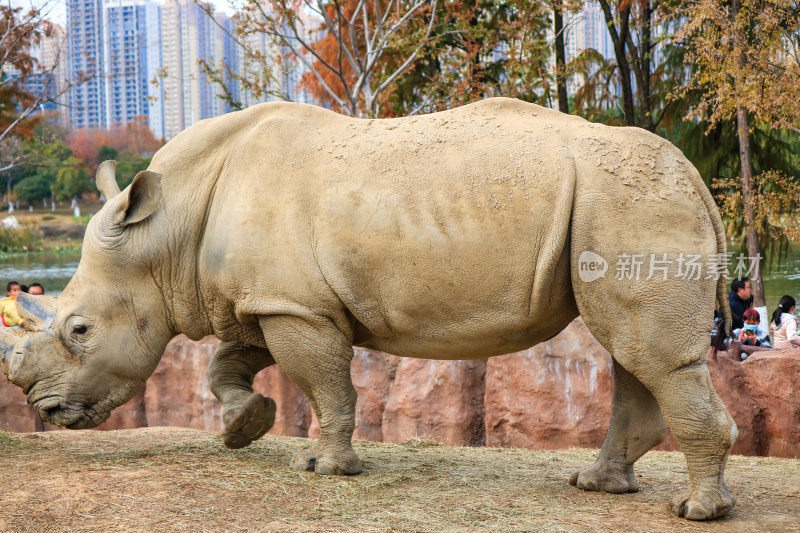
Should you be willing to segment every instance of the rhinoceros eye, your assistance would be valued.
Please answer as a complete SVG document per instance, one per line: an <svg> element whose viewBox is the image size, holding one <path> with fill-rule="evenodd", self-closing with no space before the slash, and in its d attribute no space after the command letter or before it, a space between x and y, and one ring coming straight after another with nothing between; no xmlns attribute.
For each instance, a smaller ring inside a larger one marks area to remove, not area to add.
<svg viewBox="0 0 800 533"><path fill-rule="evenodd" d="M73 327L72 332L75 335L82 335L86 333L87 331L87 327L83 325L77 325Z"/></svg>

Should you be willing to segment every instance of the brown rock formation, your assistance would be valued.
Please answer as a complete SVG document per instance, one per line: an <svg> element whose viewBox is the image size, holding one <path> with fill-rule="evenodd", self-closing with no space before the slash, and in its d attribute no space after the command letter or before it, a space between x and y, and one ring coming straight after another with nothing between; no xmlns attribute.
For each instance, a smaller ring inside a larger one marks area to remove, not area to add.
<svg viewBox="0 0 800 533"><path fill-rule="evenodd" d="M453 445L481 445L485 443L484 406L486 360L451 361L412 359L402 359L397 366L394 384L384 411L382 426L383 440L387 442L400 442L415 437L429 438Z"/></svg>
<svg viewBox="0 0 800 533"><path fill-rule="evenodd" d="M275 424L269 433L278 435L304 437L308 436L309 428L311 421L312 412L309 402L298 386L293 383L276 365L258 372L254 381L254 390L276 401L277 407Z"/></svg>
<svg viewBox="0 0 800 533"><path fill-rule="evenodd" d="M528 350L490 359L487 366L486 389L486 425L487 445L550 449L577 447L601 447L606 435L613 392L611 355L593 338L581 320L577 318L557 336Z"/></svg>
<svg viewBox="0 0 800 533"><path fill-rule="evenodd" d="M751 396L743 364L727 356L726 352L720 352L716 360L708 352L707 363L713 384L722 401L737 424L739 435L731 453L745 455L762 455L764 451L763 430L763 416L761 410Z"/></svg>
<svg viewBox="0 0 800 533"><path fill-rule="evenodd" d="M194 342L183 336L179 336L171 342L155 371L146 384L145 400L146 426L179 426L210 431L221 431L223 427L221 417L222 405L211 393L208 385L207 370L210 359L219 342L216 338L210 337Z"/></svg>
<svg viewBox="0 0 800 533"><path fill-rule="evenodd" d="M759 455L778 457L800 457L800 350L796 349L758 352L748 358L741 366L744 372L748 393L760 410L763 421L760 437Z"/></svg>
<svg viewBox="0 0 800 533"><path fill-rule="evenodd" d="M0 430L15 432L30 432L41 430L41 425L38 429L35 421L39 420L31 406L27 404L26 397L20 388L8 382L2 374L0 374Z"/></svg>
<svg viewBox="0 0 800 533"><path fill-rule="evenodd" d="M354 439L378 441L383 441L383 421L385 409L394 384L397 366L402 358L396 356L379 352L356 347L351 367L351 377L358 396L356 407L356 425L354 433ZM319 432L319 424L312 411L312 419L308 434L309 438L318 438Z"/></svg>
<svg viewBox="0 0 800 533"><path fill-rule="evenodd" d="M482 361L445 361L405 359L356 347L351 372L358 395L355 438L396 442L419 436L454 444L509 446L536 448L600 447L606 435L612 395L611 357L586 329L581 319L577 319L556 337L531 349ZM708 357L711 380L740 430L733 454L800 457L800 350L758 352L741 363L721 353L716 361ZM97 429L115 429L163 425L182 426L221 432L221 406L208 389L207 366L218 342L213 336L194 342L182 336L173 340L144 389ZM276 400L278 408L273 434L317 437L319 428L303 393L275 366L256 375L254 389ZM41 423L18 387L4 381L0 382L0 426L2 430L24 432L61 429ZM679 449L672 434L658 449Z"/></svg>
<svg viewBox="0 0 800 533"><path fill-rule="evenodd" d="M358 396L356 407L356 427L354 437L358 439L378 441L383 440L383 425L385 410L395 383L397 367L402 358L380 352L376 352L356 347L351 372L354 386L357 390Z"/></svg>

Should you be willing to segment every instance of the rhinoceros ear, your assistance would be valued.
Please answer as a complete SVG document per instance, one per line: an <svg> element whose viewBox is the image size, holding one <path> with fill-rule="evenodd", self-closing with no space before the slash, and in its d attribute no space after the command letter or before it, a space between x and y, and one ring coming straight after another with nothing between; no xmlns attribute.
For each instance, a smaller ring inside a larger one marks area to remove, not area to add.
<svg viewBox="0 0 800 533"><path fill-rule="evenodd" d="M17 298L16 303L17 312L23 320L23 324L25 328L31 331L37 331L49 329L53 322L55 317L57 299L48 295L30 295L26 293L20 293Z"/></svg>
<svg viewBox="0 0 800 533"><path fill-rule="evenodd" d="M102 194L106 201L110 200L121 192L116 180L115 171L117 163L115 160L106 160L99 165L95 179L97 188Z"/></svg>
<svg viewBox="0 0 800 533"><path fill-rule="evenodd" d="M137 223L147 218L155 211L159 204L161 199L162 193L161 181L162 175L158 173L147 170L138 173L129 186L122 194L127 195L119 208L122 216L120 223L124 226Z"/></svg>

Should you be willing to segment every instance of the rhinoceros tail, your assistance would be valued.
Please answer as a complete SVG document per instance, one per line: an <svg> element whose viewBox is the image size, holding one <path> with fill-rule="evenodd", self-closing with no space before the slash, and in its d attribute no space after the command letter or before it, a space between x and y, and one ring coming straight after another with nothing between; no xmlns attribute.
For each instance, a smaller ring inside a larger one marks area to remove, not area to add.
<svg viewBox="0 0 800 533"><path fill-rule="evenodd" d="M727 254L726 239L723 222L717 206L708 188L703 181L696 169L692 168L690 175L696 189L704 203L715 233L718 254ZM727 296L727 273L722 273L717 280L716 296L723 319L718 325L717 334L713 340L714 350L714 357L716 357L716 351L725 349L724 340L729 337L731 332L732 316Z"/></svg>

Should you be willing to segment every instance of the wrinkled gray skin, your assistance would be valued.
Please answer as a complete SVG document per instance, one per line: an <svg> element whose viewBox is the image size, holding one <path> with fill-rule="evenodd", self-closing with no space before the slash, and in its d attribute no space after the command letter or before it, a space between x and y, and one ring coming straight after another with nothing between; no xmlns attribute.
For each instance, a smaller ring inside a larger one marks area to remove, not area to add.
<svg viewBox="0 0 800 533"><path fill-rule="evenodd" d="M383 120L350 119L319 108L295 104L266 104L198 123L167 144L123 192L117 191L111 162L98 171L98 184L109 201L88 225L79 270L57 301L22 295L17 303L32 332L3 331L3 364L11 380L21 386L44 420L72 428L94 427L134 394L153 371L169 340L181 332L196 340L212 333L223 341L208 370L212 391L224 402L225 443L240 448L264 434L274 422L275 402L252 392L253 375L275 362L305 391L321 424L318 443L293 457L292 466L325 474L357 474L362 466L351 446L356 398L349 371L353 344L411 357L458 359L486 357L520 350L552 337L580 313L592 333L614 356L615 390L609 434L596 462L569 480L580 488L619 493L638 490L633 463L663 439L668 425L678 440L689 464L690 491L673 499L672 511L693 520L723 516L736 503L723 484L724 468L737 428L713 389L704 360L715 297L729 317L724 280L679 278L673 264L666 278L619 280L614 277L617 254L697 254L703 258L726 251L721 219L696 170L672 144L640 129L607 127L510 99L494 99L424 117ZM609 261L608 275L590 282L580 280L578 257L589 249Z"/></svg>

